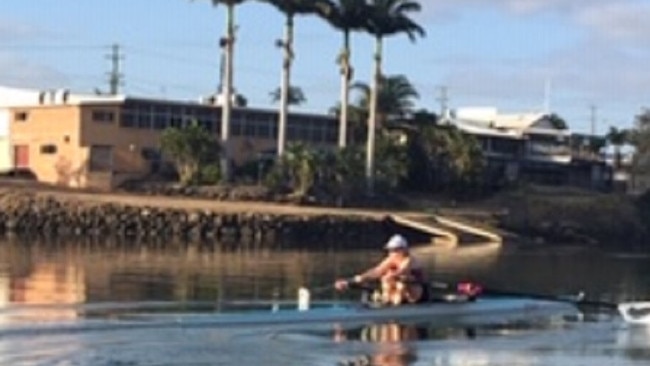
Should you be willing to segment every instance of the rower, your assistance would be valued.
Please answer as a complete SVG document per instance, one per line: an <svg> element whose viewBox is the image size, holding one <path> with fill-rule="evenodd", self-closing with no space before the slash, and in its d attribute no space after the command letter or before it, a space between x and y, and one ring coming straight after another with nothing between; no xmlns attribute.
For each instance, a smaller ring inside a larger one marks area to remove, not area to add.
<svg viewBox="0 0 650 366"><path fill-rule="evenodd" d="M335 282L335 289L342 291L354 285L359 285L371 280L381 280L381 303L386 304L399 305L405 303L421 303L429 300L429 285L422 266L410 253L407 240L402 235L393 235L388 241L384 248L387 252L386 257L374 267L349 279L340 279Z"/></svg>

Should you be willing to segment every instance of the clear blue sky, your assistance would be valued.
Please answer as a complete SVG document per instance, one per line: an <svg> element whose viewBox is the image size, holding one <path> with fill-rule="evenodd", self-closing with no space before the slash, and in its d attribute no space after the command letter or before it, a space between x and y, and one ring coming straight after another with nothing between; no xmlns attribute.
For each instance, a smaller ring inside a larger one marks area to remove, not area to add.
<svg viewBox="0 0 650 366"><path fill-rule="evenodd" d="M650 0L421 0L424 11L415 18L427 30L427 37L411 44L405 36L390 37L386 42L384 71L388 74L405 74L420 91L419 107L438 111L439 86L448 87L449 107L494 106L506 112L534 111L543 109L546 80L551 84L550 109L567 119L572 129L581 133L590 131L591 105L596 105L597 132L603 133L610 125L628 128L642 107L650 107ZM223 7L213 8L208 0L1 0L0 5L0 85L42 88L69 88L77 92L87 92L97 88L106 89L109 63L106 57L113 43L121 44L124 57L125 93L133 95L195 100L214 91L218 83L220 53L217 43L223 31L225 15ZM273 42L282 35L283 17L272 8L253 0L240 6L237 11L238 37L236 48L235 86L254 106L272 107L268 93L280 83L281 54ZM309 101L299 109L323 112L336 103L339 95L339 77L335 59L340 47L341 36L318 18L298 18L296 26L296 57L292 84L302 87ZM353 41L353 59L356 80L369 81L372 62L372 39L365 34L357 34Z"/></svg>

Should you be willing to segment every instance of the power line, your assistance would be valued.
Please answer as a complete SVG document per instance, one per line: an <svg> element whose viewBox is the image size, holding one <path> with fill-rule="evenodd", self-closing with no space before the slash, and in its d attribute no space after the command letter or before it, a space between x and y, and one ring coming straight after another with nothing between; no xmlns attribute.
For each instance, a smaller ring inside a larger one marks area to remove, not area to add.
<svg viewBox="0 0 650 366"><path fill-rule="evenodd" d="M194 57L187 57L179 56L178 54L165 52L139 47L128 46L126 47L130 54L134 54L159 60L174 61L185 64L189 63L206 65L207 66L213 67L218 64L218 60L216 58L213 60L201 59Z"/></svg>

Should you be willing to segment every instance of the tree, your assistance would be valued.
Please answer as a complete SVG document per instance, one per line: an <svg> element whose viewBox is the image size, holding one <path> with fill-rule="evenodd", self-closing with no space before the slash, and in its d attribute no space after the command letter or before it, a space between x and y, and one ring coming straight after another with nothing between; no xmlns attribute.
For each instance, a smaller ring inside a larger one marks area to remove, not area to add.
<svg viewBox="0 0 650 366"><path fill-rule="evenodd" d="M635 152L633 160L633 173L635 176L639 174L647 174L650 170L650 109L644 108L639 115L635 116L635 126L628 134L628 140L635 148Z"/></svg>
<svg viewBox="0 0 650 366"><path fill-rule="evenodd" d="M462 194L465 189L476 185L483 173L485 165L481 148L478 142L473 136L465 134L453 126L440 126L430 125L422 128L411 140L410 159L410 179L432 190L446 189Z"/></svg>
<svg viewBox="0 0 650 366"><path fill-rule="evenodd" d="M220 45L225 51L225 65L224 76L225 82L223 88L218 94L223 97L223 101L221 123L221 139L223 148L222 161L221 166L223 178L228 181L231 179L230 167L229 160L231 156L230 151L230 130L232 106L233 76L233 64L235 36L235 7L247 0L210 0L213 6L217 6L221 4L225 5L227 9L226 16L226 35L220 41Z"/></svg>
<svg viewBox="0 0 650 366"><path fill-rule="evenodd" d="M290 86L288 93L287 103L290 105L301 105L307 101L306 97L303 91L300 87ZM276 88L274 91L270 92L271 101L274 103L281 101L282 97L282 92L281 88Z"/></svg>
<svg viewBox="0 0 650 366"><path fill-rule="evenodd" d="M637 151L637 155L640 154L646 154L650 153L650 109L643 109L641 113L635 117L635 127L630 132L629 130L628 139L635 147Z"/></svg>
<svg viewBox="0 0 650 366"><path fill-rule="evenodd" d="M440 117L434 112L432 112L426 109L420 109L413 112L410 119L409 118L406 122L411 125L417 127L432 126L437 124Z"/></svg>
<svg viewBox="0 0 650 366"><path fill-rule="evenodd" d="M367 134L367 128L368 112L367 107L362 107L357 104L349 104L347 107L348 114L347 123L348 125L346 134L347 136L346 140L348 140L352 145L356 145L362 142ZM340 118L342 112L342 108L340 104L338 104L330 109L330 113Z"/></svg>
<svg viewBox="0 0 650 366"><path fill-rule="evenodd" d="M406 146L397 142L394 136L390 135L387 131L380 131L377 140L377 158L376 173L377 183L387 191L391 191L397 188L401 182L408 174L408 158Z"/></svg>
<svg viewBox="0 0 650 366"><path fill-rule="evenodd" d="M411 113L415 104L413 100L419 98L419 94L405 75L394 75L392 76L382 77L381 87L378 94L376 110L377 122L376 127L381 128L385 126L388 121L398 118L402 118ZM357 104L369 112L372 90L366 83L356 82L351 87L360 91L361 95Z"/></svg>
<svg viewBox="0 0 650 366"><path fill-rule="evenodd" d="M411 118L404 122L422 123L425 119L431 123L435 123L435 115L424 111L413 113L414 99L418 98L419 94L407 78L402 75L394 75L383 78L385 87L380 89L377 108L378 127L384 127L386 122L392 119L403 118L411 114ZM369 113L369 105L371 93L371 88L367 83L359 82L355 82L350 87L351 90L359 91L359 95L354 102L348 105L348 119L350 140L355 144L360 141L365 135L367 138L367 124ZM330 113L339 116L343 112L340 103L330 109Z"/></svg>
<svg viewBox="0 0 650 366"><path fill-rule="evenodd" d="M323 175L324 182L333 192L336 197L337 205L343 206L344 202L356 195L356 194L363 185L363 170L364 164L363 151L356 146L348 146L337 150L328 156L328 160L322 167L325 171Z"/></svg>
<svg viewBox="0 0 650 366"><path fill-rule="evenodd" d="M284 53L283 58L283 68L281 90L278 133L278 143L277 152L280 157L284 154L286 139L286 130L288 114L291 67L294 56L293 46L294 30L294 16L300 14L315 14L320 13L328 6L328 2L324 0L257 0L270 4L284 14L286 18L284 39L276 43L281 47Z"/></svg>
<svg viewBox="0 0 650 366"><path fill-rule="evenodd" d="M614 147L615 151L615 161L614 165L615 169L620 169L622 164L622 160L621 147L628 142L628 131L624 129L618 129L617 127L611 126L606 136L607 141Z"/></svg>
<svg viewBox="0 0 650 366"><path fill-rule="evenodd" d="M421 12L421 6L418 1L410 0L368 0L370 8L368 12L368 21L364 28L369 33L375 38L374 70L372 90L369 105L368 129L366 167L366 174L369 193L372 194L374 189L374 157L377 116L378 95L381 85L382 72L381 72L383 48L383 39L388 36L403 33L407 35L411 41L415 41L416 37L425 35L424 29L409 17L409 13Z"/></svg>
<svg viewBox="0 0 650 366"><path fill-rule="evenodd" d="M343 38L343 44L342 49L337 58L337 62L340 66L341 82L341 92L339 122L339 148L344 148L347 143L347 129L349 114L348 106L349 102L350 81L352 80L353 70L350 62L351 56L351 49L350 38L351 32L361 30L366 26L369 9L365 1L355 0L334 0L327 5L320 8L319 15L328 21L333 27L342 32Z"/></svg>
<svg viewBox="0 0 650 366"><path fill-rule="evenodd" d="M551 114L547 117L550 124L555 128L559 130L564 130L568 129L568 125L564 119L558 115L554 113L552 114Z"/></svg>
<svg viewBox="0 0 650 366"><path fill-rule="evenodd" d="M161 136L161 150L174 164L179 174L180 180L182 184L189 184L201 181L200 172L205 168L218 160L221 149L218 142L210 132L195 122L183 128L169 128L164 130Z"/></svg>
<svg viewBox="0 0 650 366"><path fill-rule="evenodd" d="M289 144L286 153L281 156L269 173L266 179L268 184L275 187L283 187L288 183L291 189L293 196L301 198L306 196L314 184L316 171L318 165L317 154L305 144L300 143Z"/></svg>

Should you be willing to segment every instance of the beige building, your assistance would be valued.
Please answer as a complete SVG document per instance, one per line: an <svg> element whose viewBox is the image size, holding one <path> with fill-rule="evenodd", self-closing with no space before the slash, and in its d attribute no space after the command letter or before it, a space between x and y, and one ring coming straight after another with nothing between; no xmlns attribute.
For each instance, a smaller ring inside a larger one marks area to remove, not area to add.
<svg viewBox="0 0 650 366"><path fill-rule="evenodd" d="M146 176L159 168L163 159L160 152L160 134L167 127L182 127L195 120L217 136L220 130L221 107L194 102L159 100L121 96L74 95L64 90L46 92L34 91L30 94L22 90L17 90L23 97L19 102L5 103L8 131L0 135L8 141L8 150L3 153L0 149L0 163L4 158L8 161L11 169L29 171L40 181L70 187L91 187L110 190L127 180ZM277 143L277 111L248 108L234 108L231 123L231 147L233 163L237 165L265 154L274 154ZM289 117L287 134L289 142L301 141L314 146L335 146L338 134L338 124L333 116L306 114L293 114ZM14 89L0 88L0 101L11 93Z"/></svg>

